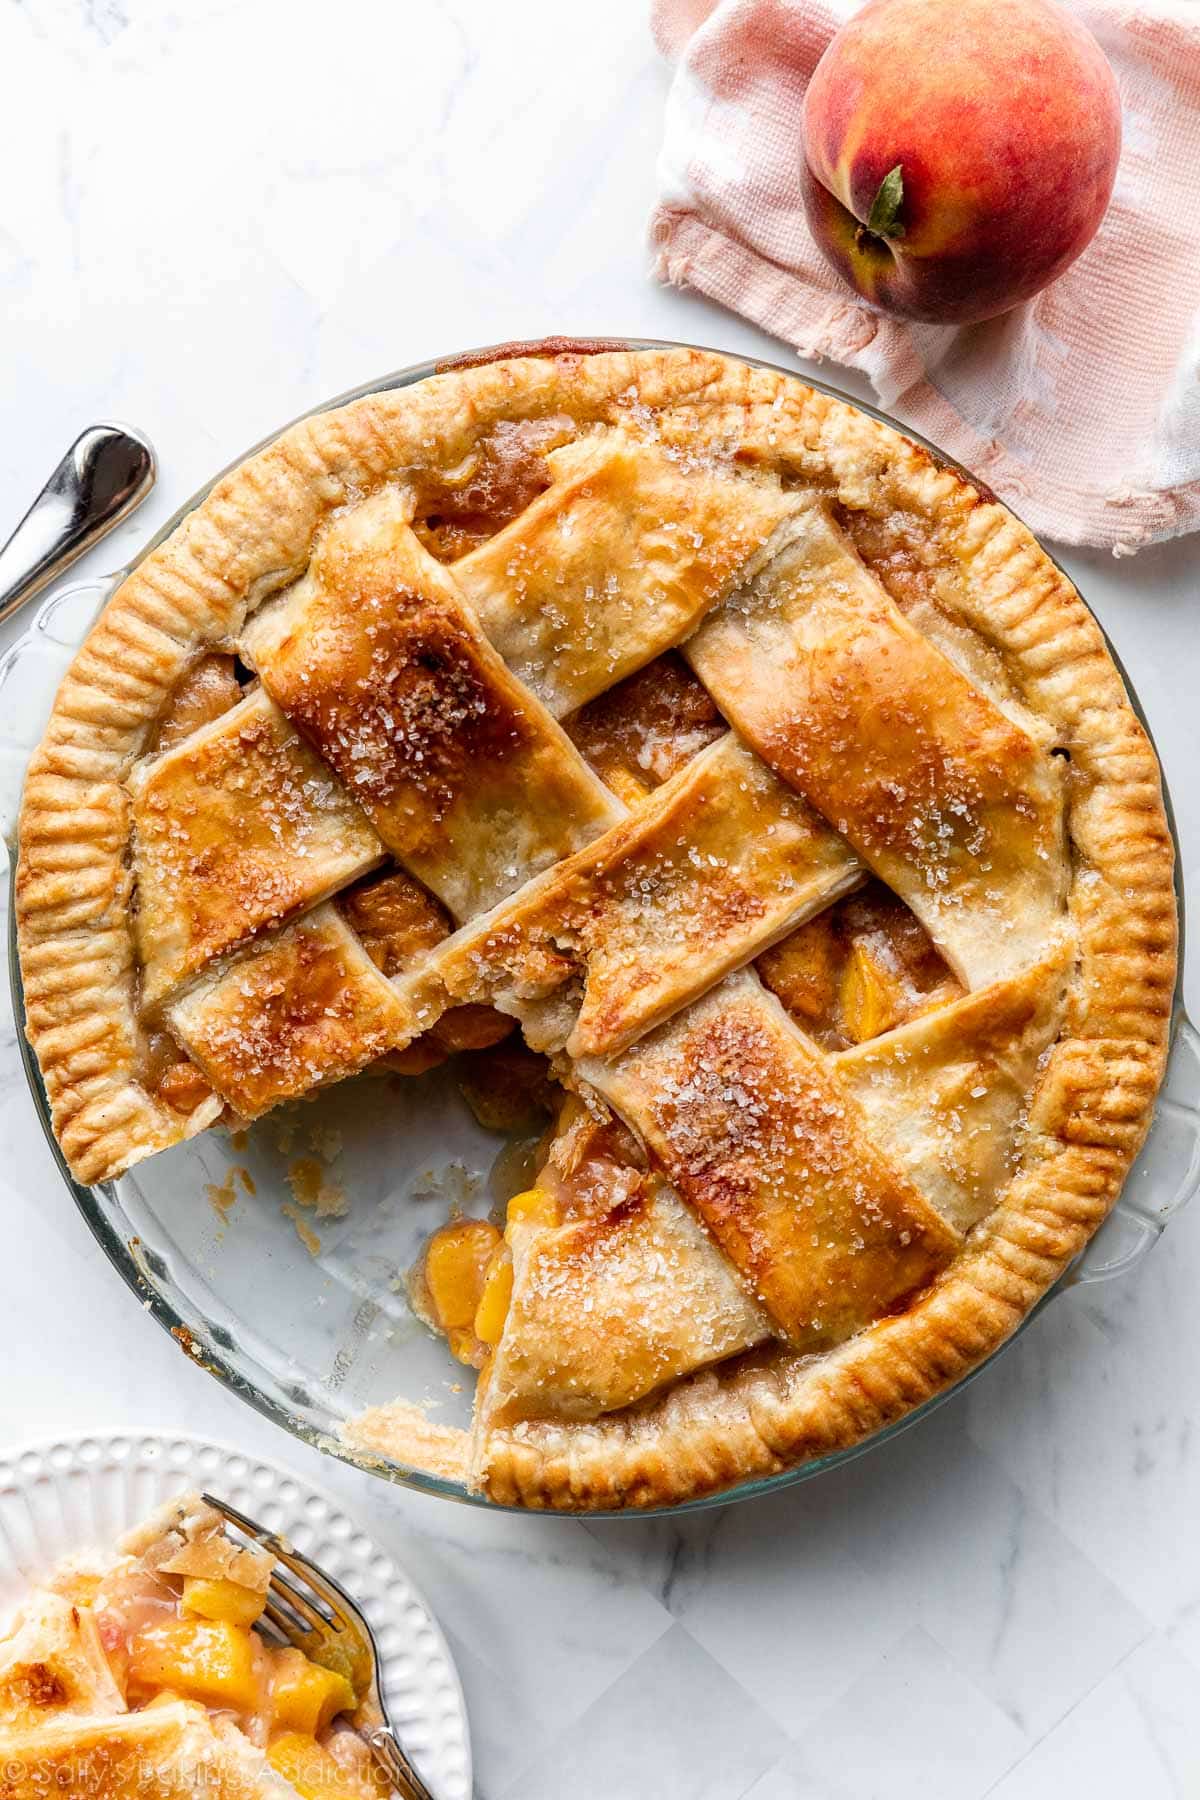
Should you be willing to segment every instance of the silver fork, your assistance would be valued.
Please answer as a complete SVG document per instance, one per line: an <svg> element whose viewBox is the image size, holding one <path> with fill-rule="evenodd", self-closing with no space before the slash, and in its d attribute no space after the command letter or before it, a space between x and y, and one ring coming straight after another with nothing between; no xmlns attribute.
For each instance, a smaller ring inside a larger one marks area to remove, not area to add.
<svg viewBox="0 0 1200 1800"><path fill-rule="evenodd" d="M311 1661L347 1676L369 1716L359 1731L381 1769L403 1800L435 1800L405 1754L388 1715L380 1682L378 1648L368 1621L356 1603L338 1583L286 1541L219 1498L205 1492L201 1498L247 1539L267 1550L289 1572L286 1576L273 1569L263 1621L284 1643L300 1649Z"/></svg>

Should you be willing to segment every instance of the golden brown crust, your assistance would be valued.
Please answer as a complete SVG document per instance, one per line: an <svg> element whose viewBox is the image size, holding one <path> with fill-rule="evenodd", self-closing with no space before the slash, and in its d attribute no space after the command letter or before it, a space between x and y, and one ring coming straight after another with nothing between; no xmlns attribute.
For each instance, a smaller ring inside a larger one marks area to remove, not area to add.
<svg viewBox="0 0 1200 1800"><path fill-rule="evenodd" d="M770 1318L751 1298L734 1270L678 1196L662 1183L647 1185L607 1212L578 1217L545 1229L526 1227L513 1232L514 1290L505 1331L480 1401L482 1442L496 1422L543 1415L588 1419L632 1404L678 1376L741 1351L774 1335Z"/></svg>
<svg viewBox="0 0 1200 1800"><path fill-rule="evenodd" d="M108 1663L91 1610L74 1605L65 1595L36 1589L25 1603L11 1633L0 1642L0 1743L7 1732L35 1728L60 1718L124 1712L126 1704Z"/></svg>
<svg viewBox="0 0 1200 1800"><path fill-rule="evenodd" d="M316 904L382 860L384 848L363 813L261 688L136 771L132 778L134 858L137 888L136 932L143 972L143 1004L156 1008L174 987L262 930Z"/></svg>
<svg viewBox="0 0 1200 1800"><path fill-rule="evenodd" d="M271 1769L263 1754L232 1728L213 1721L197 1707L180 1702L120 1717L44 1723L31 1731L0 1735L0 1800L55 1800L64 1793L95 1796L99 1800L286 1800L297 1791Z"/></svg>
<svg viewBox="0 0 1200 1800"><path fill-rule="evenodd" d="M741 569L768 546L772 532L792 507L788 496L774 482L749 487L731 467L675 455L618 435L610 439L569 445L548 457L556 482L526 513L454 567L457 580L505 661L557 718L569 713L690 634Z"/></svg>
<svg viewBox="0 0 1200 1800"><path fill-rule="evenodd" d="M407 505L387 490L338 519L322 541L305 578L282 599L258 612L242 639L273 698L338 775L388 847L460 919L480 912L614 823L622 811L559 727L512 674L478 626L448 573L423 549L407 524Z"/></svg>
<svg viewBox="0 0 1200 1800"><path fill-rule="evenodd" d="M1060 764L911 624L861 563L823 506L815 506L788 523L782 544L747 590L708 618L685 649L689 660L726 715L768 763L815 806L919 917L933 940L967 985L980 986L1014 971L1037 954L1058 919L1063 897Z"/></svg>
<svg viewBox="0 0 1200 1800"><path fill-rule="evenodd" d="M293 1098L319 1084L356 1073L390 1050L408 1045L424 1025L381 973L332 903L325 903L224 968L204 977L165 1010L167 1019L192 1058L242 1119L252 1120L282 1100Z"/></svg>
<svg viewBox="0 0 1200 1800"><path fill-rule="evenodd" d="M637 1129L662 1168L793 1345L811 1350L836 1343L925 1286L951 1259L961 1243L958 1234L874 1145L851 1093L752 975L734 975L623 1055L607 1063L582 1058L576 1072Z"/></svg>
<svg viewBox="0 0 1200 1800"><path fill-rule="evenodd" d="M73 664L28 775L15 899L29 1022L63 1147L80 1180L99 1179L190 1129L142 1084L136 962L130 939L128 773L151 743L171 693L204 652L235 640L249 612L303 575L320 532L337 508L392 483L416 496L466 460L498 423L566 417L581 434L600 424L685 459L720 452L767 491L809 489L895 606L872 601L874 630L884 629L953 687L956 669L992 710L976 708L1004 755L999 804L1014 792L1033 808L1030 844L1046 848L1044 794L1029 785L1029 742L1066 751L1067 913L1076 951L1059 1037L1044 1057L1015 1174L943 1275L905 1308L818 1357L776 1348L755 1351L593 1423L530 1421L493 1430L484 1448L486 1490L497 1500L566 1508L667 1504L853 1444L954 1382L1001 1344L1106 1216L1145 1133L1164 1063L1176 968L1172 852L1155 759L1095 623L1068 581L1013 516L888 428L795 381L705 352L661 350L525 357L462 369L304 421L230 476L120 587ZM547 698L562 712L588 695L593 673L568 669L573 679ZM895 621L912 626L942 659L936 663ZM677 619L658 647L678 641ZM489 568L487 543L472 568ZM1058 895L1036 902L1056 914Z"/></svg>
<svg viewBox="0 0 1200 1800"><path fill-rule="evenodd" d="M577 1057L613 1055L861 879L861 864L846 843L729 732L640 803L632 815L491 914L476 931L465 930L438 966L452 992L496 999L521 1017L533 1048ZM546 1001L569 984L573 991L535 1017L525 1002Z"/></svg>
<svg viewBox="0 0 1200 1800"><path fill-rule="evenodd" d="M984 1216L1020 1161L1020 1138L1041 1055L1060 1034L1073 946L1065 935L1041 962L1013 977L941 1006L835 1058L836 1078L855 1096L863 1112L870 1137L952 1224L964 1232Z"/></svg>

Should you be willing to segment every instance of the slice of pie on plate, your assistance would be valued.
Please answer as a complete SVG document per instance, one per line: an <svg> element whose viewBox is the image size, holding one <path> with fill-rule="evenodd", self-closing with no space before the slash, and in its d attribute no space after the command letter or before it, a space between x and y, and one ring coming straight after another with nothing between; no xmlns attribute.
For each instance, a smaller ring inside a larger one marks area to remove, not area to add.
<svg viewBox="0 0 1200 1800"><path fill-rule="evenodd" d="M227 1541L220 1518L194 1494L185 1494L161 1509L108 1554L89 1553L60 1564L28 1597L0 1640L0 1790L7 1800L42 1800L65 1792L105 1800L182 1800L195 1795L214 1800L376 1800L386 1790L352 1721L362 1703L346 1676L316 1665L296 1649L273 1647L256 1632L274 1562L265 1552Z"/></svg>
<svg viewBox="0 0 1200 1800"><path fill-rule="evenodd" d="M418 1306L480 1378L470 1438L431 1426L407 1401L349 1426L356 1447L465 1477L495 1500L567 1508L671 1504L853 1444L959 1379L1009 1335L1106 1216L1147 1129L1164 1062L1176 966L1172 852L1155 758L1096 625L1068 580L1005 507L891 429L792 378L698 350L578 351L550 346L446 372L305 420L227 477L119 587L70 669L26 782L16 894L28 1020L64 1152L79 1181L99 1182L215 1123L239 1123L364 1069L414 1072L464 1050L510 1086L523 1066L553 1098L535 1180L500 1220L449 1220L412 1276Z"/></svg>

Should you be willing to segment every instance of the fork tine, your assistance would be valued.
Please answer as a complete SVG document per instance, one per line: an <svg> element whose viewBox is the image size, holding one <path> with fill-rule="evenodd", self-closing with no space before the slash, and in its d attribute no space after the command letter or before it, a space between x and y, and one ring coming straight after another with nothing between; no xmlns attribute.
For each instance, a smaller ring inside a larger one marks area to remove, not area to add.
<svg viewBox="0 0 1200 1800"><path fill-rule="evenodd" d="M254 1542L272 1550L283 1541L275 1534L265 1529L258 1523L240 1512L226 1501L207 1492L202 1492L201 1500Z"/></svg>
<svg viewBox="0 0 1200 1800"><path fill-rule="evenodd" d="M287 1602L307 1624L314 1628L324 1627L341 1628L327 1605L318 1597L316 1603L293 1581L282 1575L276 1569L271 1576L271 1587L275 1590L277 1597L281 1594L286 1597Z"/></svg>
<svg viewBox="0 0 1200 1800"><path fill-rule="evenodd" d="M277 1640L285 1646L293 1643L292 1633L294 1629L290 1624L285 1624L282 1616L268 1599L260 1616L255 1625L256 1630L269 1642L273 1643Z"/></svg>
<svg viewBox="0 0 1200 1800"><path fill-rule="evenodd" d="M295 1579L306 1586L328 1610L333 1623L340 1628L348 1618L365 1629L366 1621L357 1605L337 1582L281 1540L276 1539L273 1553Z"/></svg>
<svg viewBox="0 0 1200 1800"><path fill-rule="evenodd" d="M277 1630L289 1641L324 1628L340 1629L338 1622L317 1588L315 1600L304 1593L298 1583L283 1576L276 1567L271 1573L270 1586L277 1603L266 1605L265 1614ZM295 1571L296 1558L278 1535L267 1530L227 1502L204 1492L201 1498L244 1535ZM280 1597L295 1619L295 1624L277 1604Z"/></svg>
<svg viewBox="0 0 1200 1800"><path fill-rule="evenodd" d="M297 1553L285 1539L267 1530L226 1502L207 1493L200 1497L251 1540L267 1550L286 1567L296 1584L304 1583L329 1616L323 1616L310 1598L306 1603L316 1614L316 1622L344 1630L347 1618L356 1626L369 1631L369 1626L356 1604L337 1583ZM304 1598L298 1586L291 1583L276 1570L271 1578L285 1588L292 1602Z"/></svg>
<svg viewBox="0 0 1200 1800"><path fill-rule="evenodd" d="M289 1615L268 1595L261 1618L266 1620L288 1645L299 1647L311 1637L311 1631L304 1623Z"/></svg>

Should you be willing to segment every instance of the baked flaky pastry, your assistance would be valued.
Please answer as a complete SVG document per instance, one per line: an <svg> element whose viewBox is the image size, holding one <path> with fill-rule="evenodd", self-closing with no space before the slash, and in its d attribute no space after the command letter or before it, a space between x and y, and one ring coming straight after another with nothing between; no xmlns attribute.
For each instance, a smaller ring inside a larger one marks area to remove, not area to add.
<svg viewBox="0 0 1200 1800"><path fill-rule="evenodd" d="M266 1553L225 1540L221 1518L195 1494L183 1494L127 1535L114 1552L87 1552L58 1566L31 1592L0 1639L0 1795L5 1800L47 1800L65 1793L95 1800L274 1800L319 1795L322 1800L377 1800L384 1790L365 1743L349 1725L362 1701L345 1676L313 1664L296 1649L271 1647L256 1631L273 1565Z"/></svg>
<svg viewBox="0 0 1200 1800"><path fill-rule="evenodd" d="M504 1233L477 1220L431 1247L417 1297L482 1379L470 1443L433 1431L408 1407L378 1410L348 1428L360 1450L463 1469L491 1497L540 1507L668 1504L852 1444L958 1379L1011 1332L1106 1216L1147 1128L1164 1061L1175 973L1172 851L1155 760L1095 623L1066 578L1004 507L891 429L793 379L702 351L546 349L447 372L306 420L234 472L120 586L71 667L25 786L16 900L28 1020L64 1152L80 1181L100 1181L221 1118L242 1120L369 1066L415 1069L517 1022L570 1097Z"/></svg>

